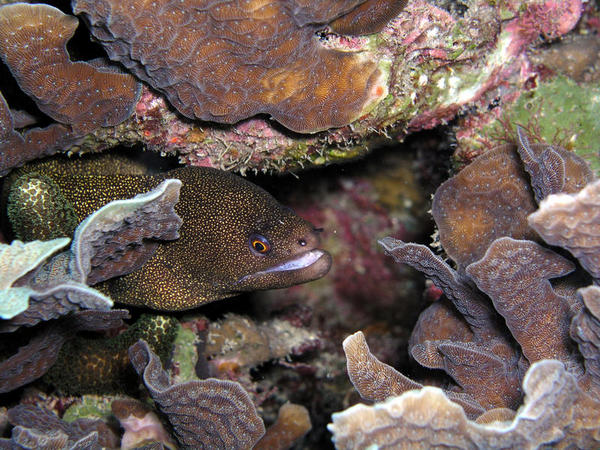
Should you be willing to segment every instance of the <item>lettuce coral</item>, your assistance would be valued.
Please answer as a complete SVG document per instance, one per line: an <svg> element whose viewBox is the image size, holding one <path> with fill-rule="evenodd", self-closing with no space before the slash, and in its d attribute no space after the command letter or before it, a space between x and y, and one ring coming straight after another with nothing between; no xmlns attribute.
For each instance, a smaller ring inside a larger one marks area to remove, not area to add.
<svg viewBox="0 0 600 450"><path fill-rule="evenodd" d="M0 243L0 318L5 319L11 319L27 309L29 297L35 292L31 289L26 287L11 287L15 282L27 273L37 268L41 263L70 242L70 238L59 238L51 241L37 241L26 243L15 241L10 245Z"/></svg>
<svg viewBox="0 0 600 450"><path fill-rule="evenodd" d="M40 377L55 363L61 346L79 330L101 330L119 327L123 318L128 315L126 311L108 311L113 305L111 299L88 285L135 270L160 244L159 239L175 239L182 221L173 209L179 197L180 180L167 179L151 191L126 200L111 202L86 218L76 229L69 249L45 261L52 254L69 243L70 239L62 238L44 243L36 242L26 244L16 241L10 246L2 244L3 257L0 261L0 276L3 294L9 298L3 304L8 306L13 305L11 289L15 289L25 300L31 296L27 309L13 307L9 318L0 322L0 332L11 332L23 326L31 326L57 318L62 319L39 327L31 341L14 355L1 363L0 392L11 391ZM158 239L146 248L143 241L147 238Z"/></svg>
<svg viewBox="0 0 600 450"><path fill-rule="evenodd" d="M265 434L265 427L248 394L238 383L216 379L194 380L179 384L171 385L167 374L163 369L157 356L150 349L146 341L140 340L129 348L129 354L131 361L162 413L166 414L180 444L188 448L250 448Z"/></svg>
<svg viewBox="0 0 600 450"><path fill-rule="evenodd" d="M378 360L370 352L362 333L355 333L344 341L349 376L363 398L388 402L371 407L359 406L333 416L331 428L337 448L356 448L366 444L393 443L400 448L407 445L510 446L537 446L545 444L585 447L597 444L600 422L591 418L600 416L598 393L599 316L597 286L584 287L590 276L579 269L577 278L551 284L550 279L563 277L578 268L571 261L538 243L511 236L511 228L497 232L493 223L520 223L514 230L540 240L526 225L537 223L536 229L548 243L575 249L584 242L588 252L571 251L594 277L594 260L587 260L597 249L594 237L599 217L587 205L597 202L597 182L591 182L591 173L580 158L562 149L546 145L533 148L520 128L517 153L504 148L483 156L437 190L433 205L453 212L466 201L473 211L461 219L474 222L475 229L464 233L465 244L459 239L451 241L460 249L482 247L479 254L452 252L458 255L458 270L452 269L426 247L389 238L378 241L397 262L412 265L427 274L442 288L450 303L436 302L422 313L411 337L409 349L415 360L425 367L444 370L452 381L442 381L444 390L423 387ZM494 192L499 203L512 201L519 195L505 179L518 179L519 167L514 164L518 152L530 172L534 190L521 184L520 188L541 203L537 212L512 207L497 209L486 198ZM452 235L465 224L448 220L441 214L440 240L446 250L446 233ZM492 233L476 233L479 214L491 215ZM458 184L462 185L460 195L448 195L449 187ZM548 214L546 204L559 205L555 214ZM574 192L587 184L586 188L572 194L556 194L560 190ZM512 167L503 177L493 178L508 167ZM440 206L440 197L449 203Z"/></svg>
<svg viewBox="0 0 600 450"><path fill-rule="evenodd" d="M71 423L65 422L49 411L32 405L18 405L8 410L8 420L14 426L10 439L0 439L0 447L5 448L60 448L72 450L85 448L94 449L98 448L115 447L118 442L114 432L100 420L79 419Z"/></svg>

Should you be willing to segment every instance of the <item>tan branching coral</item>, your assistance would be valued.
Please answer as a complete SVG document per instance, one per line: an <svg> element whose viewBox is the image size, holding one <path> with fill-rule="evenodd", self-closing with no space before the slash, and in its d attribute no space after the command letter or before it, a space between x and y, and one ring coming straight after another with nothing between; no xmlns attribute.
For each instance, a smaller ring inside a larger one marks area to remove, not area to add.
<svg viewBox="0 0 600 450"><path fill-rule="evenodd" d="M234 372L251 369L272 360L276 360L284 358L303 348L317 348L320 342L319 337L316 333L301 327L296 327L286 320L274 319L259 324L247 317L234 314L227 314L222 320L213 322L209 326L206 341L205 354L209 360L210 365L218 372Z"/></svg>
<svg viewBox="0 0 600 450"><path fill-rule="evenodd" d="M120 62L137 76L164 94L175 108L187 117L226 123L234 123L259 113L267 113L292 131L313 132L347 124L361 115L374 102L387 93L384 76L376 64L360 54L329 49L321 45L315 33L333 20L349 12L364 1L353 0L321 1L196 0L191 2L148 1L77 0L74 4L75 14L84 14L90 23L92 33L106 48L110 58ZM378 27L384 13L375 15ZM370 22L363 17L360 22Z"/></svg>
<svg viewBox="0 0 600 450"><path fill-rule="evenodd" d="M351 335L344 343L350 379L364 398L380 401L400 391L402 395L372 408L356 407L334 417L334 439L339 448L355 448L382 442L400 448L412 445L420 447L451 445L462 447L535 447L545 444L582 447L597 446L600 433L600 402L593 397L600 385L599 354L599 291L597 285L575 290L590 281L582 270L569 280L569 289L549 281L572 273L579 266L536 242L522 239L522 235L537 237L527 226L529 207L522 208L516 198L528 198L527 204L533 204L533 196L518 165L517 153L504 147L478 159L469 167L439 188L434 197L434 215L440 227L440 239L444 247L450 242L450 255L457 260L459 268L456 272L424 246L388 238L378 241L397 262L409 264L428 275L443 290L454 309L445 301L437 302L422 313L410 341L410 354L423 366L444 371L453 381L441 380L443 391L424 387L416 393L406 391L420 386L378 360L370 353L362 332ZM531 223L537 220L552 229L546 242L569 249L581 246L596 249L593 229L597 220L593 205L598 182L593 182L576 194L555 194L561 190L572 191L590 182L591 173L582 160L573 154L544 144L533 146L519 129L519 153L530 174L536 198L541 200L540 210L529 217ZM567 207L554 214L557 218L553 223L543 205L564 197ZM585 252L574 250L583 266L594 276L593 249ZM479 227L479 217L490 217L483 227ZM471 222L467 231L457 217ZM543 226L539 225L541 237L546 239ZM465 202L470 213L463 213ZM478 425L468 420L477 418Z"/></svg>

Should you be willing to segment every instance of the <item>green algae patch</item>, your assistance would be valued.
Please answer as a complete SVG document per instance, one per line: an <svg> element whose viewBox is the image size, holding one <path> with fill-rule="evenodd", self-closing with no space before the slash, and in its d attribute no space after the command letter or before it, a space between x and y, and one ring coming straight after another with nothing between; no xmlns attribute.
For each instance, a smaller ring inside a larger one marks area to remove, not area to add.
<svg viewBox="0 0 600 450"><path fill-rule="evenodd" d="M111 405L115 397L111 396L87 395L82 395L78 401L67 408L62 418L66 422L72 422L81 418L109 420L112 416Z"/></svg>
<svg viewBox="0 0 600 450"><path fill-rule="evenodd" d="M600 146L597 139L600 134L600 85L597 83L589 85L580 85L568 78L560 76L546 82L540 83L537 88L522 95L508 114L510 123L533 126L541 139L546 142L559 144L570 150L574 150L577 154L587 160L596 175L600 175Z"/></svg>
<svg viewBox="0 0 600 450"><path fill-rule="evenodd" d="M198 359L197 348L198 340L196 335L191 329L183 327L179 324L176 335L172 359L172 365L177 367L175 378L176 382L181 383L192 380L198 379L195 369Z"/></svg>

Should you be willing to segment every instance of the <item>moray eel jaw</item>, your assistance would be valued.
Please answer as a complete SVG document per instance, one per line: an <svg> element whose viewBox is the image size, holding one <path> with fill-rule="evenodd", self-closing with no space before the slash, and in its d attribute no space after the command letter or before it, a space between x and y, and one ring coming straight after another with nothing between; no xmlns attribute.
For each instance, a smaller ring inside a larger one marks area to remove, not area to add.
<svg viewBox="0 0 600 450"><path fill-rule="evenodd" d="M246 275L239 279L236 284L240 291L243 291L246 285L255 287L262 285L269 288L275 288L286 287L315 280L324 276L330 269L332 262L332 257L328 252L320 249L312 249L295 255L291 258L276 265L257 272L252 274Z"/></svg>

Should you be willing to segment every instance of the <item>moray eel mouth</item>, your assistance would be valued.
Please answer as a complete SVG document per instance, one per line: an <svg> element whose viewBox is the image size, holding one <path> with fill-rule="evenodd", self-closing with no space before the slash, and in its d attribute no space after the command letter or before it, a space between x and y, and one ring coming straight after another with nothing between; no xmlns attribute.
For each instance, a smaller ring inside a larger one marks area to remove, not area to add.
<svg viewBox="0 0 600 450"><path fill-rule="evenodd" d="M298 254L278 264L257 272L243 276L236 282L241 291L244 285L250 284L256 288L257 285L262 287L258 289L280 288L311 281L321 278L329 271L332 263L332 257L327 251L319 249L312 249Z"/></svg>

